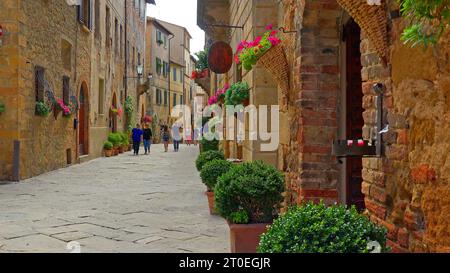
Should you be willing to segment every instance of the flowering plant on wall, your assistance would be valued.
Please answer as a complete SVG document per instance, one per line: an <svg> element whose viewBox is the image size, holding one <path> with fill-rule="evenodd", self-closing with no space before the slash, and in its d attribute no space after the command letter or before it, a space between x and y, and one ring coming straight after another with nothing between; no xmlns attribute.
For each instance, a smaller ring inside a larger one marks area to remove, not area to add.
<svg viewBox="0 0 450 273"><path fill-rule="evenodd" d="M269 50L273 47L277 46L282 41L277 37L278 31L274 30L272 24L266 27L267 31L261 36L256 37L253 41L249 42L247 41L243 41L238 45L237 50L235 56L235 62L240 65L241 65L247 70L251 70L253 66L257 63L258 59L262 56Z"/></svg>
<svg viewBox="0 0 450 273"><path fill-rule="evenodd" d="M225 97L225 104L228 105L234 105L245 104L244 102L249 99L249 91L250 89L248 83L244 82L238 82L233 84L226 90Z"/></svg>
<svg viewBox="0 0 450 273"><path fill-rule="evenodd" d="M226 84L223 88L216 91L215 95L212 96L208 101L208 105L210 105L218 103L223 103L225 99L225 95L227 91L230 87L230 84Z"/></svg>
<svg viewBox="0 0 450 273"><path fill-rule="evenodd" d="M119 115L117 116L122 117L123 111L124 110L120 107L117 108L111 107L111 110L110 110L113 115Z"/></svg>
<svg viewBox="0 0 450 273"><path fill-rule="evenodd" d="M72 112L69 106L65 105L63 100L61 99L57 99L57 104L56 104L59 109L62 110L63 114L63 116L68 117L72 114Z"/></svg>
<svg viewBox="0 0 450 273"><path fill-rule="evenodd" d="M50 111L50 110L46 104L44 102L38 101L37 103L36 101L35 111L36 115L43 117L47 117L49 115Z"/></svg>
<svg viewBox="0 0 450 273"><path fill-rule="evenodd" d="M201 70L194 70L191 75L191 79L199 79L209 77L209 69L206 68L206 69L199 71Z"/></svg>

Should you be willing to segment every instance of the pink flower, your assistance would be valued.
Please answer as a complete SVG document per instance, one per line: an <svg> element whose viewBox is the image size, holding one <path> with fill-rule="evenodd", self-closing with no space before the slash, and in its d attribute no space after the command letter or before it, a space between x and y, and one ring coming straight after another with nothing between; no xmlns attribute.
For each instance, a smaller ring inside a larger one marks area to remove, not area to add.
<svg viewBox="0 0 450 273"><path fill-rule="evenodd" d="M235 63L239 64L240 63L239 56L236 54L234 57L234 59Z"/></svg>
<svg viewBox="0 0 450 273"><path fill-rule="evenodd" d="M271 43L273 47L274 46L278 45L281 41L281 40L275 37L268 37L268 39Z"/></svg>
<svg viewBox="0 0 450 273"><path fill-rule="evenodd" d="M258 45L260 42L262 38L263 37L260 36L256 37L256 38L253 42L254 46Z"/></svg>
<svg viewBox="0 0 450 273"><path fill-rule="evenodd" d="M276 32L278 31L274 30L270 32L270 36L274 36L278 33Z"/></svg>
<svg viewBox="0 0 450 273"><path fill-rule="evenodd" d="M273 28L273 24L269 24L266 28L266 30L272 30Z"/></svg>

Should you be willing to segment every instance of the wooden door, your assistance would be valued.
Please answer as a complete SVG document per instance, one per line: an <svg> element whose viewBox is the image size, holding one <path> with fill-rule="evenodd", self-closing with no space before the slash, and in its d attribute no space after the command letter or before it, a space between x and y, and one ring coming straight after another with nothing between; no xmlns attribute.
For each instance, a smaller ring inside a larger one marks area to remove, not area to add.
<svg viewBox="0 0 450 273"><path fill-rule="evenodd" d="M346 42L346 69L347 73L346 78L347 83L346 98L347 109L346 110L346 139L362 139L362 129L364 125L362 102L363 98L361 72L362 67L361 63L360 42L360 27L351 19L346 25L344 31ZM360 210L365 209L364 196L361 191L362 179L362 158L358 157L351 157L347 159L347 205L354 205Z"/></svg>
<svg viewBox="0 0 450 273"><path fill-rule="evenodd" d="M82 155L86 155L87 153L87 141L86 143L87 135L87 111L86 92L84 88L82 87L80 91L79 100L80 105L79 106L79 126L78 124L79 132L79 154Z"/></svg>

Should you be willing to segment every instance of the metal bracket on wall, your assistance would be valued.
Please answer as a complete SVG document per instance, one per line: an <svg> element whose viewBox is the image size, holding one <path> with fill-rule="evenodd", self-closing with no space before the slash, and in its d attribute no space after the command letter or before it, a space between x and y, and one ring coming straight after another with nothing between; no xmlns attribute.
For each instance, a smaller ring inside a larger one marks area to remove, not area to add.
<svg viewBox="0 0 450 273"><path fill-rule="evenodd" d="M289 33L296 33L299 31L295 30L285 30L285 28L283 27L281 27L278 29L284 33L288 34Z"/></svg>

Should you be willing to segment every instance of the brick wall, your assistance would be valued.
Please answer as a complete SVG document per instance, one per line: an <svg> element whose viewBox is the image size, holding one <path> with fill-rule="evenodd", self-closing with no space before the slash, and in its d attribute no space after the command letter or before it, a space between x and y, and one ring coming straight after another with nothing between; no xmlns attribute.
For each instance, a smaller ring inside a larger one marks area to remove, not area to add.
<svg viewBox="0 0 450 273"><path fill-rule="evenodd" d="M339 91L339 29L338 25L341 9L335 1L298 1L300 14L297 19L296 27L299 32L296 61L293 67L293 95L290 100L295 103L297 110L293 113L298 114L298 131L295 139L298 144L298 177L294 183L290 183L293 198L296 202L324 200L327 204L338 201L338 166L335 158L331 156L331 143L337 134L337 103Z"/></svg>

